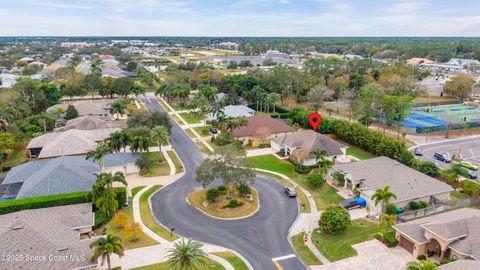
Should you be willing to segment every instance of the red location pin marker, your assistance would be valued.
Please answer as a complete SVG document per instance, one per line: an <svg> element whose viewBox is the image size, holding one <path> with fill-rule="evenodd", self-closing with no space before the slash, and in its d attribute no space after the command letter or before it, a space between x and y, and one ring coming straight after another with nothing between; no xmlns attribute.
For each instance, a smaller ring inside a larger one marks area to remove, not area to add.
<svg viewBox="0 0 480 270"><path fill-rule="evenodd" d="M322 119L320 114L316 113L312 113L311 115L310 113L309 119L308 117L309 122L312 127L315 132L317 128L321 122Z"/></svg>

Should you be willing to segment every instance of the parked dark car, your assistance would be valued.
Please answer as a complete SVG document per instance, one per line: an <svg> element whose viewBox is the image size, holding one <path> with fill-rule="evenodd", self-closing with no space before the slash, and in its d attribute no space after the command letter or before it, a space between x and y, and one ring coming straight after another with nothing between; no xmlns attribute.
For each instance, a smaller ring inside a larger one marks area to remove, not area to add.
<svg viewBox="0 0 480 270"><path fill-rule="evenodd" d="M445 163L450 163L452 160L449 154L445 152L440 152L442 153L436 153L434 154L434 158Z"/></svg>
<svg viewBox="0 0 480 270"><path fill-rule="evenodd" d="M297 196L295 189L294 189L290 187L285 187L284 190L287 196L291 198L293 198Z"/></svg>
<svg viewBox="0 0 480 270"><path fill-rule="evenodd" d="M340 202L339 205L347 209L347 210L357 208L361 208L366 206L366 202L363 198L359 197L355 197L355 198L346 199L346 200Z"/></svg>
<svg viewBox="0 0 480 270"><path fill-rule="evenodd" d="M473 180L476 180L478 177L476 172L472 170L466 169L468 173L469 178Z"/></svg>
<svg viewBox="0 0 480 270"><path fill-rule="evenodd" d="M212 127L209 128L210 133L215 135L216 133L217 135L218 131L216 128Z"/></svg>
<svg viewBox="0 0 480 270"><path fill-rule="evenodd" d="M414 153L416 156L422 156L423 154L423 150L419 148L415 148Z"/></svg>

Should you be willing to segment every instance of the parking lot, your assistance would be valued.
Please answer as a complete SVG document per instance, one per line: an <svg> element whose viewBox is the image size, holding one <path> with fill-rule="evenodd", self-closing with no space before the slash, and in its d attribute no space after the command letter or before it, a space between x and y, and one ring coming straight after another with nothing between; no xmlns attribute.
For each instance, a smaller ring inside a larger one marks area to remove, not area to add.
<svg viewBox="0 0 480 270"><path fill-rule="evenodd" d="M423 156L418 156L416 157L425 160L434 162L439 167L443 169L450 169L450 164L439 161L434 158L434 153L439 152L446 152L450 154L465 160L472 162L476 164L480 164L480 136L471 137L462 139L458 139L435 143L423 145L417 147L423 150ZM411 149L413 152L416 147Z"/></svg>

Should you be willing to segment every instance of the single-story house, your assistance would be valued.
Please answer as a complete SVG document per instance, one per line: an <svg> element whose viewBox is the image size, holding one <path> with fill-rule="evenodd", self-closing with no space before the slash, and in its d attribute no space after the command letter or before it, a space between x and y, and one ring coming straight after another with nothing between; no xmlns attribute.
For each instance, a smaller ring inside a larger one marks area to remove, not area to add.
<svg viewBox="0 0 480 270"><path fill-rule="evenodd" d="M91 130L107 128L121 128L123 129L128 127L125 121L111 121L97 116L89 115L84 115L86 116L81 116L67 121L65 126L61 127L55 129L56 132L60 131L64 131L72 129L83 130Z"/></svg>
<svg viewBox="0 0 480 270"><path fill-rule="evenodd" d="M234 129L232 133L235 138L240 141L245 145L257 146L263 144L268 144L272 138L278 137L283 135L295 133L295 129L279 120L277 120L265 115L256 115L247 118L247 124L243 126Z"/></svg>
<svg viewBox="0 0 480 270"><path fill-rule="evenodd" d="M223 112L226 118L250 117L253 116L255 112L255 110L243 105L228 105L223 108ZM216 120L218 116L211 113L209 114L208 115L208 120Z"/></svg>
<svg viewBox="0 0 480 270"><path fill-rule="evenodd" d="M271 139L271 147L277 151L282 152L287 156L291 155L296 157L297 161L306 166L315 165L317 161L312 152L317 149L325 150L327 153L326 158L332 160L336 158L345 157L347 146L344 145L338 142L312 130L304 130L306 131L301 131L291 134L284 135Z"/></svg>
<svg viewBox="0 0 480 270"><path fill-rule="evenodd" d="M44 270L96 269L98 263L90 261L93 251L89 247L92 235L92 227L94 223L94 216L91 203L26 210L7 214L0 216L0 249L4 255L13 258L21 258L2 262L2 269L46 269Z"/></svg>
<svg viewBox="0 0 480 270"><path fill-rule="evenodd" d="M74 129L58 132L48 133L32 139L26 147L31 157L37 157L40 159L57 157L62 156L83 155L96 147L98 143L108 138L110 134L116 131L122 130L118 128L107 128L105 129L83 130Z"/></svg>
<svg viewBox="0 0 480 270"><path fill-rule="evenodd" d="M471 208L463 208L432 216L395 225L396 237L402 247L411 253L415 257L422 255L428 256L429 252L433 258L440 261L444 258L450 258L456 260L476 260L480 259L480 210Z"/></svg>
<svg viewBox="0 0 480 270"><path fill-rule="evenodd" d="M66 101L48 108L46 111L48 113L53 113L57 108L61 108L66 111L69 105L73 105L78 112L79 116L91 115L102 116L109 116L110 114L109 110L112 100L79 100L75 101Z"/></svg>
<svg viewBox="0 0 480 270"><path fill-rule="evenodd" d="M391 203L402 208L408 208L410 201L424 201L430 204L448 200L451 192L453 188L447 184L420 172L402 164L397 161L384 156L356 162L334 165L329 172L329 179L332 180L333 173L338 172L342 173L345 177L344 188L351 190L356 188L361 192L361 196L365 199L370 208L376 212L380 212L380 204L376 208L371 198L376 189L382 188L387 185L391 186L391 192L396 193L397 199L391 200Z"/></svg>
<svg viewBox="0 0 480 270"><path fill-rule="evenodd" d="M90 160L86 160L84 156L65 156L52 159L44 160L37 160L13 167L8 173L2 184L0 184L0 194L2 198L11 199L18 199L85 191L91 190L92 186L96 180L96 174L100 172L98 164ZM139 172L135 162L139 158L140 153L119 153L106 155L104 159L104 168L103 172L108 172L112 173L121 172L125 175Z"/></svg>

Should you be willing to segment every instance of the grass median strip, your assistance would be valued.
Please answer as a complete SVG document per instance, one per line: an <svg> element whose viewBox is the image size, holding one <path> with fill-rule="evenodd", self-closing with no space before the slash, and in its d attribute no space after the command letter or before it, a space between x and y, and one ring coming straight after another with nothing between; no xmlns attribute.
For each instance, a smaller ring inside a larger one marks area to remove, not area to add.
<svg viewBox="0 0 480 270"><path fill-rule="evenodd" d="M308 265L321 265L322 263L304 243L303 238L304 238L304 234L303 232L296 235L295 235L291 238L292 244L298 256Z"/></svg>
<svg viewBox="0 0 480 270"><path fill-rule="evenodd" d="M190 128L186 128L188 129L184 129L185 132L189 137L194 139L198 138L193 132Z"/></svg>
<svg viewBox="0 0 480 270"><path fill-rule="evenodd" d="M156 185L146 191L141 195L139 199L140 209L141 218L143 223L151 230L163 238L169 241L173 241L179 238L175 234L171 235L170 231L157 223L151 212L148 197L163 186L159 185Z"/></svg>
<svg viewBox="0 0 480 270"><path fill-rule="evenodd" d="M183 172L183 167L181 162L175 152L171 150L168 150L167 152L169 156L172 160L174 164L176 171L176 173L179 173Z"/></svg>
<svg viewBox="0 0 480 270"><path fill-rule="evenodd" d="M226 260L232 265L235 270L249 270L248 266L246 265L244 261L233 253L229 251L225 251L227 252L219 252L211 253Z"/></svg>
<svg viewBox="0 0 480 270"><path fill-rule="evenodd" d="M208 149L205 145L205 144L201 142L198 142L196 143L198 147L199 147L201 151L207 154L212 154L213 152Z"/></svg>

